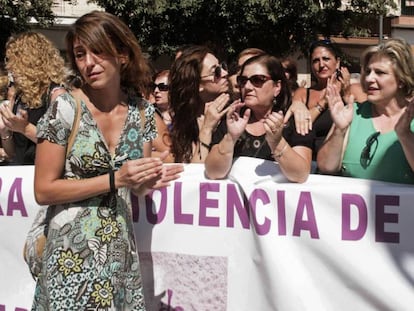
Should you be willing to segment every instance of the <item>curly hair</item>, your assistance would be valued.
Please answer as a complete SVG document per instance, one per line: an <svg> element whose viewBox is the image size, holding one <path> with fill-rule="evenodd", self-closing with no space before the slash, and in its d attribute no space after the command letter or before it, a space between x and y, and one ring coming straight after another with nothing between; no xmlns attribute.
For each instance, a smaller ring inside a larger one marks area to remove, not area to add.
<svg viewBox="0 0 414 311"><path fill-rule="evenodd" d="M14 37L10 37L6 44L6 70L13 75L16 91L21 94L22 101L31 109L38 108L43 105L42 98L52 83L59 85L66 83L67 71L65 66L65 62L59 51L50 40L40 33L29 31L20 34Z"/></svg>
<svg viewBox="0 0 414 311"><path fill-rule="evenodd" d="M7 95L9 80L7 75L1 75L0 78L0 100L5 100L7 99Z"/></svg>
<svg viewBox="0 0 414 311"><path fill-rule="evenodd" d="M79 74L76 63L73 51L74 41L77 39L87 46L90 50L109 55L113 57L119 57L128 54L127 62L121 67L121 85L128 89L132 89L142 96L148 97L150 92L149 86L152 82L151 68L147 60L144 56L136 37L126 24L117 17L109 13L101 11L93 11L80 17L71 27L66 36L66 44L68 56L72 69Z"/></svg>
<svg viewBox="0 0 414 311"><path fill-rule="evenodd" d="M207 47L201 46L193 46L184 50L181 55L173 63L170 70L170 90L169 95L171 114L173 116L171 132L170 131L172 143L171 151L175 158L175 162L183 162L187 163L191 161L193 153L192 144L198 141L199 132L197 119L204 111L204 104L200 96L199 91L203 61L206 55L211 52Z"/></svg>

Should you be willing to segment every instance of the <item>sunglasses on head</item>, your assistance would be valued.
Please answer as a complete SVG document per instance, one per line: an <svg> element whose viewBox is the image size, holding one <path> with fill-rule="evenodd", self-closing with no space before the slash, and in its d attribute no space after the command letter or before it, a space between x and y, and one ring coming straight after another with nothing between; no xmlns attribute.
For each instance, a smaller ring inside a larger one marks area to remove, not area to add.
<svg viewBox="0 0 414 311"><path fill-rule="evenodd" d="M314 50L317 47L329 47L331 49L335 49L334 44L330 39L320 39L322 40L317 40L312 42L310 45L309 50L310 52Z"/></svg>
<svg viewBox="0 0 414 311"><path fill-rule="evenodd" d="M263 75L253 75L249 77L239 75L241 76L237 76L236 79L238 86L242 88L246 86L247 81L250 81L253 86L259 88L263 87L263 84L267 81L271 80L273 79L269 76Z"/></svg>
<svg viewBox="0 0 414 311"><path fill-rule="evenodd" d="M169 85L164 83L161 83L157 84L153 83L152 85L152 89L155 90L157 87L159 90L160 91L168 91L169 89Z"/></svg>
<svg viewBox="0 0 414 311"><path fill-rule="evenodd" d="M366 146L362 149L360 160L361 166L366 169L371 162L373 157L373 155L371 155L371 149L373 145L376 141L377 144L377 139L380 134L380 132L378 131L369 136L366 142Z"/></svg>
<svg viewBox="0 0 414 311"><path fill-rule="evenodd" d="M228 71L227 64L223 62L224 63L222 63L214 68L214 72L210 74L202 76L200 77L202 78L211 77L209 76L214 76L214 81L218 81L222 76L222 70Z"/></svg>

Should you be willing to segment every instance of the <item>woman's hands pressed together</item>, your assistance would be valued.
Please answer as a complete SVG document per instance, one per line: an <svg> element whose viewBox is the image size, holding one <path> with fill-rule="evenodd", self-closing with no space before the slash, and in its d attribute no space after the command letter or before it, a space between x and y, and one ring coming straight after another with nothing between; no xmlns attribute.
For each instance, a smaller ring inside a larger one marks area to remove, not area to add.
<svg viewBox="0 0 414 311"><path fill-rule="evenodd" d="M117 188L124 186L131 188L134 193L139 194L144 194L152 189L157 189L169 186L171 181L178 179L183 171L183 164L164 164L163 159L168 155L168 151L166 151L161 154L160 158L142 158L125 162L119 170L115 173L116 178L115 183Z"/></svg>

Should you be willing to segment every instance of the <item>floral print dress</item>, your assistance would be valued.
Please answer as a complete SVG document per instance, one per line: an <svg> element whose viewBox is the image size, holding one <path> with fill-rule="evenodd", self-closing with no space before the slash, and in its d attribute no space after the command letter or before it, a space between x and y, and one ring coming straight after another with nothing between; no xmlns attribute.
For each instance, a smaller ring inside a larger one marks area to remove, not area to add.
<svg viewBox="0 0 414 311"><path fill-rule="evenodd" d="M40 311L47 310L145 310L140 269L132 225L132 217L129 203L129 191L122 187L115 193L104 194L74 203L50 206L52 218L49 224L48 237L42 263L42 271L37 280L32 310ZM83 179L105 174L111 169L117 169L127 160L141 158L143 154L143 142L152 139L157 135L153 116L154 108L147 101L135 96L130 96L128 102L129 112L114 156L112 158L102 135L85 103L81 102L81 118L77 135L72 148L68 153L65 165L64 179ZM68 92L58 97L37 125L38 137L66 146L75 115L76 103ZM141 108L145 114L144 132L141 128Z"/></svg>

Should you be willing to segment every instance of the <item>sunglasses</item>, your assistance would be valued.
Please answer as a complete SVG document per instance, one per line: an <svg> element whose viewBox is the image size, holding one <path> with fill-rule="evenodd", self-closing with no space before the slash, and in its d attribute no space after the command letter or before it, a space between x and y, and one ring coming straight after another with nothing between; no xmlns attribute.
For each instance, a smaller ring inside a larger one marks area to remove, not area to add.
<svg viewBox="0 0 414 311"><path fill-rule="evenodd" d="M227 64L224 62L214 68L214 72L210 74L202 76L200 77L202 78L211 77L209 76L214 76L214 80L215 82L221 79L222 75L222 70L223 70L227 71L228 69Z"/></svg>
<svg viewBox="0 0 414 311"><path fill-rule="evenodd" d="M378 139L377 139L380 134L380 132L378 131L369 136L366 142L366 145L361 152L360 163L363 168L367 168L371 162L373 157L373 155L371 155L371 149L374 143L378 144ZM374 153L375 155L375 151L374 149Z"/></svg>
<svg viewBox="0 0 414 311"><path fill-rule="evenodd" d="M236 79L238 86L241 88L245 87L247 81L250 81L253 86L259 88L263 87L263 84L268 81L273 79L269 76L263 75L253 75L249 77L245 76L237 76Z"/></svg>
<svg viewBox="0 0 414 311"><path fill-rule="evenodd" d="M315 48L316 50L316 47L328 47L328 49L336 50L336 49L333 42L329 39L322 39L320 40L314 41L310 44L309 48L309 52L312 53Z"/></svg>
<svg viewBox="0 0 414 311"><path fill-rule="evenodd" d="M156 88L160 89L158 90L164 92L169 90L169 85L164 83L161 83L157 84L153 83L152 85L152 89L155 91Z"/></svg>

